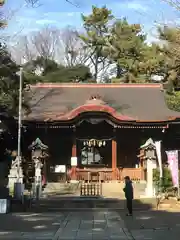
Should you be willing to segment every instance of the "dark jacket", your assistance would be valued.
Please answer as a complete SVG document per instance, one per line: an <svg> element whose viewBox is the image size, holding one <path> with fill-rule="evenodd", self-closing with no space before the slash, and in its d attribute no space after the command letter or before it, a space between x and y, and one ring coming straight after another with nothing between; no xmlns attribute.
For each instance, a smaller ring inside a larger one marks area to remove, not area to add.
<svg viewBox="0 0 180 240"><path fill-rule="evenodd" d="M127 182L123 190L125 193L125 198L129 200L132 200L133 198L133 188L131 180L130 182Z"/></svg>

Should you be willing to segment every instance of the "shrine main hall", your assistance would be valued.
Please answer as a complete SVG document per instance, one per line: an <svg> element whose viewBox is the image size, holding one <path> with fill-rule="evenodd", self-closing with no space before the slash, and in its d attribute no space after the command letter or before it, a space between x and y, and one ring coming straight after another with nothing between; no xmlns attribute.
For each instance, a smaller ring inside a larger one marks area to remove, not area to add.
<svg viewBox="0 0 180 240"><path fill-rule="evenodd" d="M98 181L108 181L117 180L121 181L125 175L129 175L133 180L144 180L145 176L144 173L145 169L140 157L140 146L144 144L148 138L162 141L162 155L163 161L166 161L165 150L179 149L180 125L180 113L169 109L166 104L164 91L161 84L92 84L80 83L62 84L41 83L31 86L29 92L31 111L28 115L23 117L23 125L27 128L26 136L30 144L34 139L38 138L49 147L49 157L46 163L45 174L48 181L58 182L67 180L67 175L70 180L85 181L93 180L93 173L98 173ZM56 171L58 165L63 170Z"/></svg>

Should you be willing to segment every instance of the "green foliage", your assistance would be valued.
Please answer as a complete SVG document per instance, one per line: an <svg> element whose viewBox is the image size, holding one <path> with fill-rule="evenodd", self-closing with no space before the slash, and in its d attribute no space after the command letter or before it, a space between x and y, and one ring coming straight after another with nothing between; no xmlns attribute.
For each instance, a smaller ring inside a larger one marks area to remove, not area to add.
<svg viewBox="0 0 180 240"><path fill-rule="evenodd" d="M44 76L43 79L44 82L69 82L84 81L90 78L91 78L91 74L89 68L85 66L79 65L73 67L69 67L59 66L59 67L57 71L51 72Z"/></svg>
<svg viewBox="0 0 180 240"><path fill-rule="evenodd" d="M170 83L171 82L173 86L174 87L180 84L179 83L180 77L179 79L180 73L180 30L179 28L173 27L164 26L158 28L159 38L164 44L161 48L160 50L163 57L166 65L165 66L164 72L166 76L166 80Z"/></svg>
<svg viewBox="0 0 180 240"><path fill-rule="evenodd" d="M2 9L0 9L0 28L3 29L7 26L7 22L2 11ZM5 1L6 0L0 0L0 8L2 8L3 4L4 6Z"/></svg>
<svg viewBox="0 0 180 240"><path fill-rule="evenodd" d="M45 59L42 57L37 57L37 58L34 62L34 66L37 67L37 66L43 69L42 76L44 76L48 74L49 73L57 71L59 68L58 64L54 61L50 59Z"/></svg>
<svg viewBox="0 0 180 240"><path fill-rule="evenodd" d="M168 107L173 110L178 111L180 112L180 92L173 92L170 94L166 94L166 102Z"/></svg>
<svg viewBox="0 0 180 240"><path fill-rule="evenodd" d="M10 55L7 50L6 46L2 44L0 44L0 107L1 111L4 111L11 115L16 115L18 111L19 99L19 77L17 73L19 70L19 66L12 60ZM23 97L23 105L24 109L29 110L28 106Z"/></svg>
<svg viewBox="0 0 180 240"><path fill-rule="evenodd" d="M157 186L158 186L162 188L163 192L164 192L168 189L172 187L173 187L171 173L170 171L167 167L163 169L163 176L162 183L161 185L160 178L160 174L159 169L154 169L153 174L153 181L156 187Z"/></svg>
<svg viewBox="0 0 180 240"><path fill-rule="evenodd" d="M105 7L100 8L93 6L92 7L92 12L89 16L82 15L83 25L85 30L85 34L79 36L80 38L84 43L86 48L91 50L90 51L90 59L94 67L95 77L94 75L95 80L97 78L98 70L98 65L103 62L106 58L107 57L104 52L104 47L106 44L108 37L109 26L109 22L114 18L111 11Z"/></svg>
<svg viewBox="0 0 180 240"><path fill-rule="evenodd" d="M39 83L44 81L44 80L43 76L36 75L35 73L29 72L24 71L23 75L24 73L23 80L25 84L34 84Z"/></svg>
<svg viewBox="0 0 180 240"><path fill-rule="evenodd" d="M80 81L84 81L92 77L89 68L83 65L78 65L71 67L60 65L54 61L49 59L44 59L43 57L39 57L35 60L25 64L24 69L24 77L26 84L34 84L40 82L55 82L53 83L60 82L69 82ZM36 72L39 70L39 73Z"/></svg>
<svg viewBox="0 0 180 240"><path fill-rule="evenodd" d="M148 79L146 75L142 74L139 74L135 79L134 77L134 81L137 83L144 83L142 84L147 83L148 83ZM119 78L115 77L117 78L112 78L111 81L113 83L122 83L126 82L126 78L127 74L126 75L121 77L122 78Z"/></svg>
<svg viewBox="0 0 180 240"><path fill-rule="evenodd" d="M0 0L0 6L3 6L5 2L5 0Z"/></svg>
<svg viewBox="0 0 180 240"><path fill-rule="evenodd" d="M118 78L124 75L124 80L127 82L134 82L139 72L139 65L140 61L142 58L142 52L144 45L145 37L146 39L145 35L141 34L141 26L138 24L129 24L125 18L124 19L115 21L111 29L110 30L110 35L108 41L108 46L104 48L106 52L110 59L117 63L117 66L122 69L123 69L123 72L118 71Z"/></svg>
<svg viewBox="0 0 180 240"><path fill-rule="evenodd" d="M53 72L59 69L59 67L57 63L53 60L49 59L45 59L44 57L40 56L39 55L36 59L29 62L27 62L23 67L25 72L26 71L28 73L35 74L37 69L41 69L42 71L41 75L44 76L51 72Z"/></svg>
<svg viewBox="0 0 180 240"><path fill-rule="evenodd" d="M165 59L161 51L161 49L158 45L153 43L151 46L145 45L142 53L143 55L143 61L140 63L139 68L140 66L140 71L143 72L150 77L153 74L161 74L164 72L165 68Z"/></svg>

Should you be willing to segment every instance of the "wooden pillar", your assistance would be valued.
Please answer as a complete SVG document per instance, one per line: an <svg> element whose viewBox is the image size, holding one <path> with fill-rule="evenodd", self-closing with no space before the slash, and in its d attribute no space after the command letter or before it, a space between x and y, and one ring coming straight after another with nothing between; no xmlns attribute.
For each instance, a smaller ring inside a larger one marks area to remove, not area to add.
<svg viewBox="0 0 180 240"><path fill-rule="evenodd" d="M77 150L76 141L74 139L72 147L72 157L77 157Z"/></svg>
<svg viewBox="0 0 180 240"><path fill-rule="evenodd" d="M72 152L71 157L77 157L77 146L75 137L74 136L72 148ZM76 169L77 171L76 166L72 166L71 169L71 180L77 180Z"/></svg>
<svg viewBox="0 0 180 240"><path fill-rule="evenodd" d="M112 142L112 180L117 180L116 177L117 179L116 175L117 165L117 143L116 139L113 139Z"/></svg>

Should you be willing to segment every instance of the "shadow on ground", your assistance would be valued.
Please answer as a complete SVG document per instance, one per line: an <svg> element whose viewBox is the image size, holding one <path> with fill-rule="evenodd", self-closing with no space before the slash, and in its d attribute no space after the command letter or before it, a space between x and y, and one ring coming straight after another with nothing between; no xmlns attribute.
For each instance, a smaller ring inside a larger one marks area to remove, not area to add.
<svg viewBox="0 0 180 240"><path fill-rule="evenodd" d="M104 198L100 197L70 197L54 196L47 199L43 199L33 204L32 208L26 212L20 213L16 212L7 214L0 214L0 232L10 232L17 231L25 232L52 231L56 231L59 227L60 223L64 221L67 216L69 212L94 212L98 213L105 211L114 212L118 214L125 222L126 227L131 230L142 229L151 229L156 230L165 228L170 229L174 227L180 227L180 213L178 209L156 210L156 199L152 199L134 200L133 204L134 208L134 217L126 217L125 212L126 214L126 205L125 200L109 199Z"/></svg>

